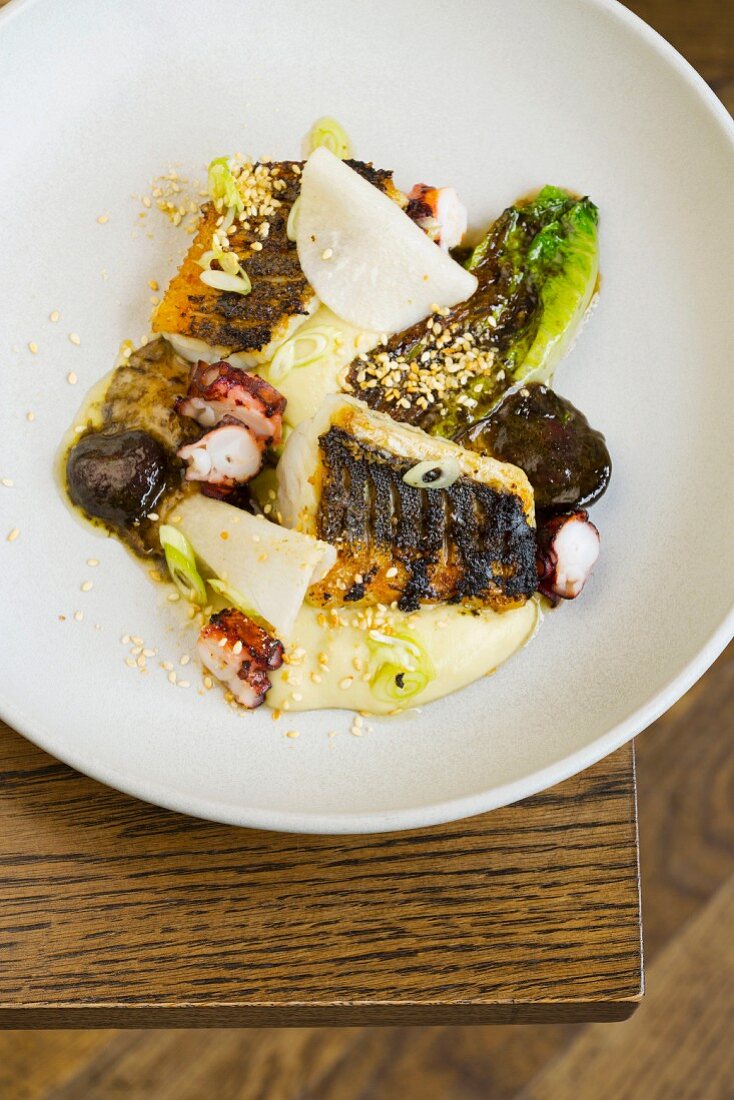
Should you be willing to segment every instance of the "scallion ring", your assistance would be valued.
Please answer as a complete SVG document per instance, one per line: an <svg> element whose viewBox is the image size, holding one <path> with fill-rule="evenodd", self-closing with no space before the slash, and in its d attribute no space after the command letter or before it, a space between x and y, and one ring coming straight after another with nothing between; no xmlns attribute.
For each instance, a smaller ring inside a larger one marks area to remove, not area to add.
<svg viewBox="0 0 734 1100"><path fill-rule="evenodd" d="M287 220L286 231L287 237L291 242L295 242L297 238L297 227L299 212L300 194L295 200L291 207Z"/></svg>
<svg viewBox="0 0 734 1100"><path fill-rule="evenodd" d="M369 633L368 645L374 670L370 682L372 693L382 702L399 704L417 696L436 676L435 668L425 648L412 636L405 631L391 636L372 629Z"/></svg>
<svg viewBox="0 0 734 1100"><path fill-rule="evenodd" d="M252 284L246 273L240 268L240 273L236 275L229 274L225 271L208 269L201 272L200 280L212 288L226 292L231 292L246 295L251 292Z"/></svg>
<svg viewBox="0 0 734 1100"><path fill-rule="evenodd" d="M307 156L317 148L323 146L342 159L350 159L353 155L353 149L347 133L337 120L326 115L315 122L306 138L305 149Z"/></svg>
<svg viewBox="0 0 734 1100"><path fill-rule="evenodd" d="M206 604L206 591L204 583L196 567L194 551L189 542L183 534L170 525L161 525L159 529L160 542L164 552L169 573L174 583L184 597L191 602L202 605Z"/></svg>
<svg viewBox="0 0 734 1100"><path fill-rule="evenodd" d="M218 578L210 578L207 582L214 592L225 600L237 609L250 617L259 617L255 611L251 608L243 594L237 589L226 582Z"/></svg>
<svg viewBox="0 0 734 1100"><path fill-rule="evenodd" d="M271 362L268 373L270 380L274 383L281 380L293 369L305 367L314 363L326 353L335 348L340 334L337 330L328 326L317 326L305 331L298 332L280 347Z"/></svg>
<svg viewBox="0 0 734 1100"><path fill-rule="evenodd" d="M441 458L443 459L421 461L409 469L403 476L402 481L411 487L423 489L446 489L455 483L461 475L461 470L458 462L454 457Z"/></svg>
<svg viewBox="0 0 734 1100"><path fill-rule="evenodd" d="M226 208L233 208L236 214L241 214L244 209L244 204L238 190L236 180L227 157L218 157L211 161L208 170L208 192L216 208L220 212Z"/></svg>

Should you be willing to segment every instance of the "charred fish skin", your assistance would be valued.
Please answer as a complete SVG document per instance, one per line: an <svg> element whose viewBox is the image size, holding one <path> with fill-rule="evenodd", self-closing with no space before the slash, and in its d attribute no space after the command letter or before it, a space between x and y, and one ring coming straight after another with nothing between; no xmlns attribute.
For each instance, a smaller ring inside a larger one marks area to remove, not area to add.
<svg viewBox="0 0 734 1100"><path fill-rule="evenodd" d="M114 370L107 389L102 409L102 417L105 427L138 429L146 432L155 438L172 454L181 446L192 441L200 433L192 421L182 421L174 409L176 396L188 386L190 364L175 353L168 342L159 337L136 350Z"/></svg>
<svg viewBox="0 0 734 1100"><path fill-rule="evenodd" d="M288 216L299 194L302 162L284 162L253 165L253 172L264 170L259 177L259 186L269 179L273 196L262 215L258 212L233 223L234 232L228 235L231 249L239 256L253 287L247 295L219 291L202 282L199 260L211 247L213 235L221 218L213 203L204 204L199 229L178 273L171 282L153 320L153 331L196 339L239 356L246 366L256 366L267 361L281 343L291 336L320 304L300 267L296 245L287 235ZM392 173L358 161L347 161L351 166L376 187L393 197L401 197L392 182Z"/></svg>
<svg viewBox="0 0 734 1100"><path fill-rule="evenodd" d="M403 611L416 611L422 603L449 602L505 610L523 603L536 591L535 534L520 497L463 477L445 489L417 489L402 480L413 463L355 438L334 425L318 439L323 472L317 526L319 537L336 545L340 560L325 579L310 590L313 601L328 606L343 603L394 603Z"/></svg>

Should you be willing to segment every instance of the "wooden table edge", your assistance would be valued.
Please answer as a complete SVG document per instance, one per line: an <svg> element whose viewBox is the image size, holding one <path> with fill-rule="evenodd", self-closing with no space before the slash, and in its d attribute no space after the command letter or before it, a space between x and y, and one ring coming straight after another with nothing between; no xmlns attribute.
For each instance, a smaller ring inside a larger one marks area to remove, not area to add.
<svg viewBox="0 0 734 1100"><path fill-rule="evenodd" d="M643 996L642 982L638 993L607 1002L574 1000L526 1003L510 1002L458 1002L454 1004L403 1004L372 1002L321 1004L258 1005L211 1003L192 1005L177 1005L149 1003L134 1005L107 1004L0 1007L0 1030L139 1028L243 1028L274 1027L475 1025L541 1023L613 1022L628 1019L638 1008Z"/></svg>

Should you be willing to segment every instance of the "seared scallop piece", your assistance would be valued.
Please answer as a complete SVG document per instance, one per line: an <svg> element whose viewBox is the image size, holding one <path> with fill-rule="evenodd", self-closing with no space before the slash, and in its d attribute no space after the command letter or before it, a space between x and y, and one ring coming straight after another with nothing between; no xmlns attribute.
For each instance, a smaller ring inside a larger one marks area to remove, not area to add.
<svg viewBox="0 0 734 1100"><path fill-rule="evenodd" d="M232 693L237 702L248 709L254 709L262 704L271 686L269 673L283 665L283 645L270 633L238 609L228 608L214 615L201 631L198 640L198 652L203 663Z"/></svg>

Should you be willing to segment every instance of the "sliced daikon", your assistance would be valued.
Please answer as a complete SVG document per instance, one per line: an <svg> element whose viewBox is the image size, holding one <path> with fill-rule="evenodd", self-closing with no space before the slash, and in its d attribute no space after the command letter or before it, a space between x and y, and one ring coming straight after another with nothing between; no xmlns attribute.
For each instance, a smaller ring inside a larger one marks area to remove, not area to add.
<svg viewBox="0 0 734 1100"><path fill-rule="evenodd" d="M181 517L178 528L190 542L197 558L205 569L242 595L247 606L272 625L280 640L288 641L309 586L325 576L336 560L336 550L327 543L287 529L218 500L197 494L184 501L176 510Z"/></svg>
<svg viewBox="0 0 734 1100"><path fill-rule="evenodd" d="M303 170L296 243L301 267L319 298L338 316L360 328L390 334L400 331L426 317L434 306L452 306L472 296L478 280L440 249L394 202L323 146L313 151Z"/></svg>

